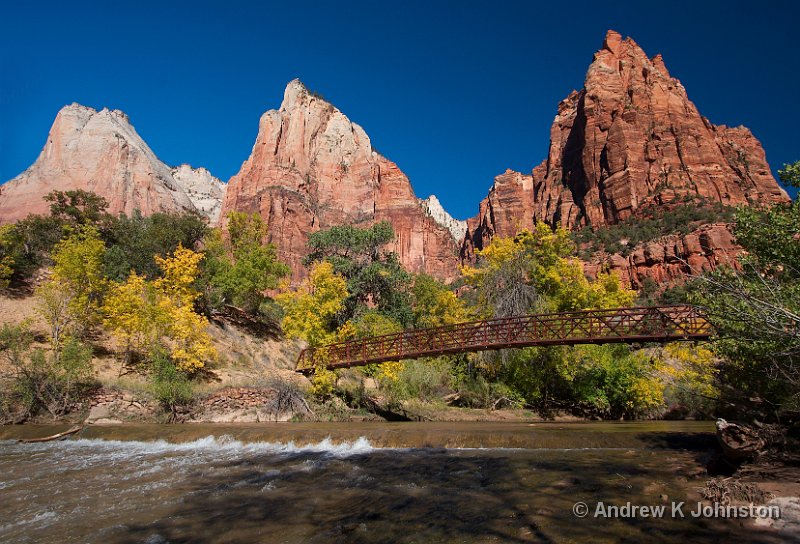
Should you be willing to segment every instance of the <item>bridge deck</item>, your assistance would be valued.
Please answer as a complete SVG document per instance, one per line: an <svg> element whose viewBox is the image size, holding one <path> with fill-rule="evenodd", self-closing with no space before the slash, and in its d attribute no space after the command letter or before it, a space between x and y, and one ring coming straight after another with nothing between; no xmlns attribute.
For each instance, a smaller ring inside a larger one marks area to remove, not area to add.
<svg viewBox="0 0 800 544"><path fill-rule="evenodd" d="M531 315L485 320L431 328L407 330L399 333L353 340L302 350L295 369L299 372L311 372L317 366L335 369L435 355L536 346L618 343L665 342L687 340L705 340L712 334L713 328L702 311L692 306L658 306Z"/></svg>

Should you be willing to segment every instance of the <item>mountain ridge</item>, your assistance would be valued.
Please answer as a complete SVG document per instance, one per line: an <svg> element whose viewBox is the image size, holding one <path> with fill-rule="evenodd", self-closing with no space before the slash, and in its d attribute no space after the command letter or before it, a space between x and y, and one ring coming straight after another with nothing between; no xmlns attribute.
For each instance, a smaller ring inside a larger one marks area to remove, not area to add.
<svg viewBox="0 0 800 544"><path fill-rule="evenodd" d="M309 233L338 224L366 225L386 219L393 224L397 236L389 246L408 270L429 273L447 281L456 278L460 264L474 262L476 253L497 236L511 236L539 221L575 228L597 228L632 220L647 206L669 206L683 202L717 202L729 206L789 201L772 175L762 146L747 128L713 124L697 110L680 81L671 76L660 53L651 58L632 40L610 30L587 70L583 89L570 92L559 104L551 128L548 156L527 174L509 169L497 176L474 217L458 221L446 212L435 195L418 199L409 180L396 164L376 151L363 128L296 78L287 84L280 107L263 113L250 155L226 184L201 167L169 166L160 161L131 125L128 116L119 110L95 110L74 103L58 112L43 150L32 167L0 187L0 222L17 220L30 213L45 213L48 205L40 198L52 190L89 189L109 199L111 212L195 211L216 225L230 210L261 214L268 226L269 237L298 280L305 274L302 262ZM647 255L594 257L586 270L615 269L635 287L648 277L665 282L694 271L676 263L692 261L698 270L712 269L727 260L721 252L737 252L731 237L714 227L699 246L692 237L663 242L660 249L648 245Z"/></svg>
<svg viewBox="0 0 800 544"><path fill-rule="evenodd" d="M59 110L48 135L45 145L34 163L22 173L0 186L0 223L19 220L31 213L47 213L49 206L42 198L51 191L80 189L97 193L108 200L110 213L123 212L131 215L136 209L143 213L193 211L208 217L208 213L199 210L186 192L188 183L195 193L219 193L220 182L203 169L194 169L185 165L174 169L161 161L139 135L124 112L105 108L99 110L73 103ZM176 179L175 174L180 171L183 181Z"/></svg>

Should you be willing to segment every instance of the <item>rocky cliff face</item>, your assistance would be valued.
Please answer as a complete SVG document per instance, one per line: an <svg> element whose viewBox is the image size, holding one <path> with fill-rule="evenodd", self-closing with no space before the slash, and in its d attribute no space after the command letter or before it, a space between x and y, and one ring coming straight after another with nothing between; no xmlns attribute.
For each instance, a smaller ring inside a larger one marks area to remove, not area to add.
<svg viewBox="0 0 800 544"><path fill-rule="evenodd" d="M427 214L438 224L450 231L455 240L459 241L463 240L467 230L467 221L454 219L443 207L439 200L434 194L425 199L420 201L420 203Z"/></svg>
<svg viewBox="0 0 800 544"><path fill-rule="evenodd" d="M194 168L186 164L184 164L171 170L173 177L191 202L197 212L208 218L211 225L216 225L219 219L226 186L205 168Z"/></svg>
<svg viewBox="0 0 800 544"><path fill-rule="evenodd" d="M31 213L46 213L49 205L42 198L53 190L81 189L97 193L109 201L109 211L131 213L138 208L144 215L160 211L196 211L195 201L202 194L216 193L221 198L219 181L202 169L197 171L185 166L174 170L159 160L137 133L124 112L104 109L99 111L73 103L59 112L51 129L44 148L34 164L19 176L0 186L0 222L9 222L21 219ZM208 205L209 213L200 212L209 217L213 207ZM184 188L190 188L191 196Z"/></svg>
<svg viewBox="0 0 800 544"><path fill-rule="evenodd" d="M464 223L448 215L434 195L422 201L416 197L407 178L397 166L374 150L366 133L331 104L309 91L297 80L288 84L280 109L267 111L260 119L258 135L252 153L226 187L204 169L165 166L145 144L122 112L92 109L75 104L60 110L38 160L24 173L0 187L0 222L14 221L32 213L45 213L48 205L41 198L52 190L84 189L108 198L111 212L199 211L213 223L230 210L260 213L268 224L270 238L298 280L305 273L301 263L308 235L317 230L343 224L367 225L385 219L393 224L397 237L391 246L407 269L451 280L457 275L459 259L468 261L495 236L510 236L540 220L573 228L612 224L627 220L643 207L689 201L718 202L730 205L779 202L789 199L771 175L762 146L745 127L716 126L700 115L679 81L670 75L660 55L649 58L635 42L610 30L586 73L585 87L562 100L551 128L548 157L528 174L509 170L496 177L487 197L481 202L478 215ZM611 266L636 286L647 276L662 282L691 270L712 267L738 251L724 226L717 225L709 232L666 238L639 248L630 256L598 256L592 267ZM698 247L692 236L708 241Z"/></svg>
<svg viewBox="0 0 800 544"><path fill-rule="evenodd" d="M533 177L510 170L496 177L487 197L480 203L479 214L467 221L467 233L462 249L462 258L469 261L474 257L473 250L485 247L494 236L508 237L513 236L522 229L531 228L536 214L535 206L536 202L534 192Z"/></svg>
<svg viewBox="0 0 800 544"><path fill-rule="evenodd" d="M270 241L277 245L280 256L291 266L294 279L304 276L302 260L308 235L317 230L343 224L366 225L383 220L391 221L397 236L390 249L398 253L400 260L409 270L428 273L444 279L451 279L457 274L458 248L452 233L428 214L414 194L408 179L396 165L375 151L363 129L328 102L308 91L298 79L287 84L281 109L268 111L261 117L258 134L252 153L240 170L229 182L223 205L222 216L231 210L260 213L268 225Z"/></svg>
<svg viewBox="0 0 800 544"><path fill-rule="evenodd" d="M641 287L648 278L660 285L678 282L687 277L714 270L723 265L738 267L738 259L743 249L737 244L727 224L707 224L688 234L683 235L677 234L664 237L638 246L627 256L616 254L596 254L585 266L585 271L588 276L595 277L599 271L608 270L616 272L624 283L635 288Z"/></svg>
<svg viewBox="0 0 800 544"><path fill-rule="evenodd" d="M713 125L699 113L679 81L670 75L660 55L650 58L631 38L623 39L617 32L609 31L587 72L584 89L573 92L560 103L552 128L548 158L528 175L509 171L497 177L477 216L469 221L468 232L461 250L462 258L469 259L495 235L508 236L540 219L551 224L560 223L570 228L611 224L626 220L638 209L649 204L665 204L677 201L715 201L730 205L787 201L788 197L772 176L762 147L748 129Z"/></svg>

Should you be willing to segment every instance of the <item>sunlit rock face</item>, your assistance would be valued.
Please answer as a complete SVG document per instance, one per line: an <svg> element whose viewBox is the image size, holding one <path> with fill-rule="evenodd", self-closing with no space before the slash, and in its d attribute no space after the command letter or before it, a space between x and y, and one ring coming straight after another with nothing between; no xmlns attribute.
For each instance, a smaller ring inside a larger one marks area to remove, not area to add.
<svg viewBox="0 0 800 544"><path fill-rule="evenodd" d="M0 222L11 222L25 217L30 213L47 213L49 205L42 198L51 191L80 189L96 193L108 200L110 213L123 212L129 214L138 209L146 215L156 212L198 211L209 218L213 214L214 202L207 203L208 213L195 207L194 197L186 192L189 185L193 194L208 194L210 199L221 199L222 185L205 170L196 171L187 166L173 169L161 162L138 134L123 111L105 109L98 111L75 103L63 108L57 115L42 151L33 165L17 177L0 186Z"/></svg>
<svg viewBox="0 0 800 544"><path fill-rule="evenodd" d="M226 186L225 184L215 177L205 168L194 168L187 164L172 169L173 177L189 199L198 213L208 218L210 224L216 225L219 219Z"/></svg>
<svg viewBox="0 0 800 544"><path fill-rule="evenodd" d="M647 278L658 284L671 284L682 281L689 276L695 275L714 270L723 265L739 268L738 259L743 249L736 243L728 224L706 224L691 233L669 235L654 241L642 244L626 256L619 254L598 254L585 264L584 270L589 277L595 277L599 271L612 270L617 273L624 284L637 288L642 287Z"/></svg>
<svg viewBox="0 0 800 544"><path fill-rule="evenodd" d="M100 111L74 104L59 111L39 158L29 169L0 187L0 222L16 221L31 213L47 213L48 205L41 197L54 190L85 189L107 198L110 212L195 211L215 224L231 210L261 214L269 228L269 239L292 269L293 281L307 273L302 263L309 233L336 225L350 224L364 226L388 219L397 233L390 246L407 269L449 280L457 276L460 262L474 262L475 252L487 245L494 236L510 236L540 220L573 228L613 224L630 219L649 207L696 201L719 202L728 205L783 202L789 199L770 173L762 146L747 128L714 125L702 117L679 81L670 75L660 55L651 58L631 39L610 30L587 72L583 90L571 92L559 105L551 129L548 157L528 174L509 170L497 176L486 198L479 205L479 214L465 222L453 219L434 196L418 200L407 177L395 164L374 150L366 131L297 80L288 83L280 108L263 113L252 153L226 187L206 170L185 165L173 168L161 162L133 128L124 112L104 109ZM694 270L710 269L739 251L726 225L715 225L685 236L671 236L636 249L629 255L596 256L586 271L613 268L635 286L647 278L668 282Z"/></svg>
<svg viewBox="0 0 800 544"><path fill-rule="evenodd" d="M550 148L547 158L528 175L509 171L497 177L488 195L480 204L479 214L470 220L467 234L461 248L462 259L469 260L496 235L511 236L521 228L529 228L538 220L573 228L614 224L634 216L637 210L653 205L667 205L681 201L711 201L733 206L755 202L763 204L787 201L788 197L771 174L761 145L748 129L713 125L699 113L679 81L670 75L660 54L650 59L631 38L624 39L615 31L609 31L602 47L595 55L586 75L584 89L573 92L560 103L550 133ZM626 267L635 284L640 266ZM673 272L655 273L658 278L673 276ZM680 251L680 259L689 258L689 254ZM723 248L708 247L711 253Z"/></svg>
<svg viewBox="0 0 800 544"><path fill-rule="evenodd" d="M419 200L426 213L440 225L448 229L451 233L456 241L460 241L464 238L467 228L467 221L454 219L443 207L436 195L431 195L427 199Z"/></svg>
<svg viewBox="0 0 800 544"><path fill-rule="evenodd" d="M269 240L275 244L282 259L291 266L293 279L300 279L306 273L301 261L307 252L306 243L310 233L336 225L368 225L386 219L393 225L396 236L389 248L397 253L402 264L411 271L428 273L445 280L455 278L458 270L458 246L451 232L428 213L414 193L407 177L395 164L375 151L366 132L330 103L311 92L298 79L287 84L281 108L266 112L260 119L258 135L250 157L244 162L239 172L229 181L222 212L223 217L231 210L260 213L269 227Z"/></svg>

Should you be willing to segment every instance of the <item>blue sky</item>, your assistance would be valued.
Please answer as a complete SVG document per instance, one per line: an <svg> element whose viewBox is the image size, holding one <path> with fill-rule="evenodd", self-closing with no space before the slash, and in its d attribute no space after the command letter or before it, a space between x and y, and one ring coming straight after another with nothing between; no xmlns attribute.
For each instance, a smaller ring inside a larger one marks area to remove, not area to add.
<svg viewBox="0 0 800 544"><path fill-rule="evenodd" d="M258 2L196 0L151 2L19 2L4 5L0 24L0 182L16 176L36 159L57 110L70 103L125 110L139 133L165 163L204 166L224 181L237 172L253 146L260 114L280 104L286 83L297 76L332 102L368 132L375 147L406 171L419 197L435 193L452 214L462 219L475 214L495 175L509 168L528 172L546 157L551 123L559 101L582 84L587 67L609 27L634 38L650 56L661 52L672 75L680 78L699 110L715 124L747 125L763 143L772 169L800 158L800 108L796 107L800 82L800 39L795 32L800 9L794 2L661 2L646 8L606 2L420 1L348 1Z"/></svg>

